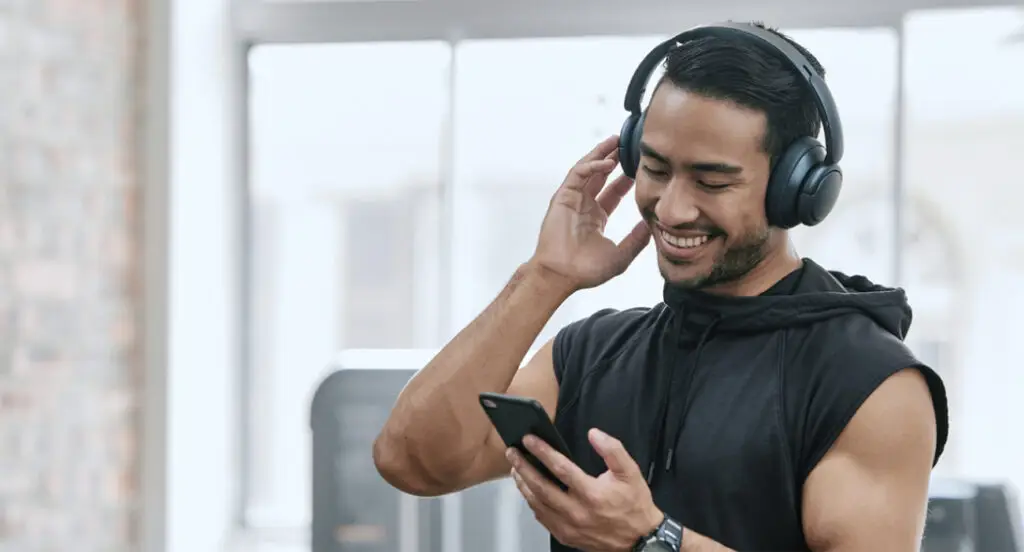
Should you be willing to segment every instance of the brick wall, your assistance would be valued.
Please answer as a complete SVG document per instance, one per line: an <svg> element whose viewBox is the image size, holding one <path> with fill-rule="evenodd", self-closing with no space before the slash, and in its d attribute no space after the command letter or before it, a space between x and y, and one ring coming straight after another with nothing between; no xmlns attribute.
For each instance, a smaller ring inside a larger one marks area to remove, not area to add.
<svg viewBox="0 0 1024 552"><path fill-rule="evenodd" d="M116 552L134 549L133 527L138 499L137 423L140 374L137 321L139 300L139 192L136 135L140 46L137 40L138 0L0 0L0 273L0 551L37 552Z"/></svg>

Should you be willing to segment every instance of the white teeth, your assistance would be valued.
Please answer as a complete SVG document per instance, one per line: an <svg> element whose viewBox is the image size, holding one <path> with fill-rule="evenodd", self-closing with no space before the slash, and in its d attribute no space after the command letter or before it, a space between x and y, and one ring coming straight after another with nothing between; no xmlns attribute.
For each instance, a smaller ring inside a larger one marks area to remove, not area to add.
<svg viewBox="0 0 1024 552"><path fill-rule="evenodd" d="M671 245L681 248L693 248L705 244L710 238L709 236L705 235L698 237L680 237L674 236L663 231L661 234L664 240Z"/></svg>

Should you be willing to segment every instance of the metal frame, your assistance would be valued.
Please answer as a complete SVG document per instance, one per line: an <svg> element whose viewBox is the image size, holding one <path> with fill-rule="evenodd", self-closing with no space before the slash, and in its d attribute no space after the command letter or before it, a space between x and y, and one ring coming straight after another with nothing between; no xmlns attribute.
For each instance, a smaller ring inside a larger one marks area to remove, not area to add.
<svg viewBox="0 0 1024 552"><path fill-rule="evenodd" d="M895 95L896 99L893 118L892 167L892 214L893 228L892 239L893 269L892 280L894 286L900 286L903 281L903 269L904 203L906 194L904 150L906 107L905 72L906 40L905 25L901 22L897 32L896 63L897 74Z"/></svg>
<svg viewBox="0 0 1024 552"><path fill-rule="evenodd" d="M168 410L169 398L169 292L170 266L169 262L170 216L168 208L171 192L170 188L168 144L170 137L170 94L169 71L171 55L170 32L167 24L171 11L170 0L153 0L140 23L147 41L143 53L146 115L139 118L138 134L141 154L137 173L143 177L142 210L142 311L136 318L142 329L142 379L141 419L138 424L137 437L140 447L140 507L136 523L139 549L151 552L165 552L167 548L167 515L169 414Z"/></svg>
<svg viewBox="0 0 1024 552"><path fill-rule="evenodd" d="M828 2L808 3L801 0L741 0L727 4L712 1L682 3L677 0L558 0L520 0L511 3L488 0L339 1L234 0L232 14L234 46L241 58L235 84L236 171L240 202L248 202L248 65L245 59L250 47L260 44L374 42L444 40L454 45L466 39L513 39L555 37L669 34L703 22L728 19L763 20L783 28L891 28L897 33L898 72L893 132L894 278L897 286L901 280L903 179L904 59L903 19L908 11L950 8L989 7L1016 5L1018 0L864 0L859 3ZM248 501L249 467L245 458L251 444L248 417L249 328L246 323L241 345L242 372L239 401L242 421L239 464L241 479L236 516L240 527L247 528L245 509ZM240 255L243 300L238 316L247 321L250 284L250 239L248 209L242 209ZM447 125L441 141L441 187L443 215L450 212L453 156L452 124ZM451 255L446 242L442 247L442 297L450 300L449 277ZM441 326L446 329L451 319L447 300ZM447 109L450 122L455 100L453 89ZM441 234L445 239L451 232L443 216ZM453 55L452 79L456 71Z"/></svg>
<svg viewBox="0 0 1024 552"><path fill-rule="evenodd" d="M236 257L239 285L237 301L237 317L235 321L239 334L237 387L235 397L238 407L235 414L239 423L234 462L238 467L240 477L236 484L232 516L239 527L247 527L246 511L249 495L249 479L252 472L249 452L252 441L250 417L251 405L251 382L252 348L251 311L253 261L252 257L251 202L251 182L249 166L250 138L250 82L248 64L249 44L243 41L234 40L231 45L230 54L233 58L230 88L234 100L230 108L231 125L235 134L230 141L234 185L232 189L239 207L236 212L238 218L235 239L237 244Z"/></svg>

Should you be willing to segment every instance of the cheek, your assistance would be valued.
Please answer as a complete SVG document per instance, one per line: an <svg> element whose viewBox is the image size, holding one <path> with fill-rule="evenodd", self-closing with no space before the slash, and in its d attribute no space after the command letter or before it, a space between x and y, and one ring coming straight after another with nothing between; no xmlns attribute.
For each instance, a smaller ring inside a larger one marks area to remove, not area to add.
<svg viewBox="0 0 1024 552"><path fill-rule="evenodd" d="M762 203L755 197L740 197L738 194L732 197L724 198L714 203L713 212L706 213L730 236L741 236L766 225L766 215Z"/></svg>
<svg viewBox="0 0 1024 552"><path fill-rule="evenodd" d="M642 211L653 208L657 201L656 187L651 185L648 180L638 176L634 183L634 197L638 208Z"/></svg>

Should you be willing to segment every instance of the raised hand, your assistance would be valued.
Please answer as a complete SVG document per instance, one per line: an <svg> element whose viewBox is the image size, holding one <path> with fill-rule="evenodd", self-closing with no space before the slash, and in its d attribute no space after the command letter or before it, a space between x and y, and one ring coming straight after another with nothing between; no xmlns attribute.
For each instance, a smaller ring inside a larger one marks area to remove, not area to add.
<svg viewBox="0 0 1024 552"><path fill-rule="evenodd" d="M646 222L640 221L626 237L617 243L604 236L603 231L610 215L633 186L633 181L624 175L607 185L607 178L617 165L617 136L611 136L603 141L576 163L554 195L542 225L536 250L530 262L534 265L563 279L573 290L595 287L624 272L650 241L650 233Z"/></svg>

